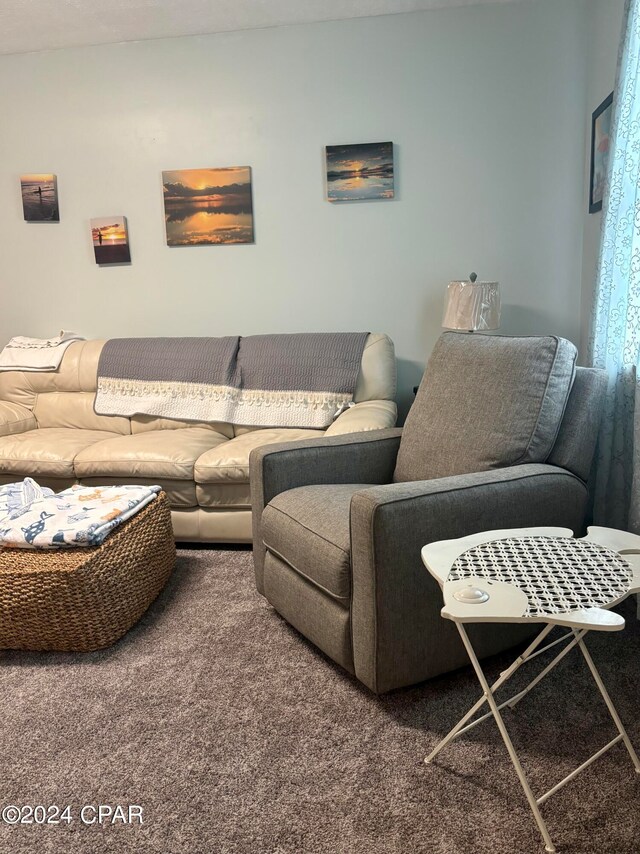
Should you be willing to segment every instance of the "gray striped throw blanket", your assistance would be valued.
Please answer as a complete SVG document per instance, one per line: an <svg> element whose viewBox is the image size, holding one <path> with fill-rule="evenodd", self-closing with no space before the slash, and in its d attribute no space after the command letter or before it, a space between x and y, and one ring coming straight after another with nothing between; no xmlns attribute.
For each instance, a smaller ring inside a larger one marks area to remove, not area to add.
<svg viewBox="0 0 640 854"><path fill-rule="evenodd" d="M107 340L100 355L95 410L97 414L127 416L145 414L183 420L220 421L243 425L324 428L352 402L367 333L304 333L212 338L136 338Z"/></svg>

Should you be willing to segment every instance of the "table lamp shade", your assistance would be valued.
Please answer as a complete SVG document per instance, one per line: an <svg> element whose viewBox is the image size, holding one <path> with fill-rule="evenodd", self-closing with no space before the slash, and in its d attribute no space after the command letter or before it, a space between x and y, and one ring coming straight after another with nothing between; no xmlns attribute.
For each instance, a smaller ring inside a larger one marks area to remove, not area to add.
<svg viewBox="0 0 640 854"><path fill-rule="evenodd" d="M450 282L447 289L445 309L442 326L449 329L473 331L497 329L500 325L500 295L498 282L483 282L467 280Z"/></svg>

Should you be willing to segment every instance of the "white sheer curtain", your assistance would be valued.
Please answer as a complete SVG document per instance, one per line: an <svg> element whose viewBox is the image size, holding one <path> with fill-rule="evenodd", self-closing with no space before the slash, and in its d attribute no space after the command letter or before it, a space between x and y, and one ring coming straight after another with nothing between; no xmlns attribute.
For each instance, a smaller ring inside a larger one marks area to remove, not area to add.
<svg viewBox="0 0 640 854"><path fill-rule="evenodd" d="M636 365L635 376L635 402L634 435L633 468L631 502L629 518L629 530L640 535L640 369ZM640 617L640 595L638 598L638 609Z"/></svg>
<svg viewBox="0 0 640 854"><path fill-rule="evenodd" d="M608 184L604 197L602 239L596 290L592 342L592 359L594 366L607 369L609 382L603 425L599 441L595 490L594 519L595 523L625 529L634 524L640 530L640 395L637 390L637 366L640 356L640 21L640 0L627 0L614 101Z"/></svg>

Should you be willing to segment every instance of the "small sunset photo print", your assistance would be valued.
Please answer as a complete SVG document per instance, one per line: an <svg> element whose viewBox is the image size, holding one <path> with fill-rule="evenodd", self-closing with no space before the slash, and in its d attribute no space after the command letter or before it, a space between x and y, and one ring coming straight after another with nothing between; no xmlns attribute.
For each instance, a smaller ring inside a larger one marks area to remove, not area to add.
<svg viewBox="0 0 640 854"><path fill-rule="evenodd" d="M131 261L126 219L123 215L110 217L90 219L90 223L93 247L96 263L102 265L126 263Z"/></svg>
<svg viewBox="0 0 640 854"><path fill-rule="evenodd" d="M394 195L394 166L392 142L367 143L326 146L326 165L327 197L330 202L375 200L376 199L392 199Z"/></svg>
<svg viewBox="0 0 640 854"><path fill-rule="evenodd" d="M35 173L20 175L24 221L29 222L59 222L59 210L56 175L46 173Z"/></svg>

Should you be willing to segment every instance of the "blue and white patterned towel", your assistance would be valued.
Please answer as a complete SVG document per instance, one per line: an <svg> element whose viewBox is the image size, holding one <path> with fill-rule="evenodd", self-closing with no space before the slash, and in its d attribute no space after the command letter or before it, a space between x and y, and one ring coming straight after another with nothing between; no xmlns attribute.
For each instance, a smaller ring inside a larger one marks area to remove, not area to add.
<svg viewBox="0 0 640 854"><path fill-rule="evenodd" d="M53 490L39 485L33 478L27 477L23 481L7 484L0 487L0 520L7 516L14 518L25 512L33 502L54 494Z"/></svg>
<svg viewBox="0 0 640 854"><path fill-rule="evenodd" d="M133 485L88 487L76 485L55 495L52 490L41 487L28 477L23 483L14 483L0 488L0 546L8 548L31 548L48 549L60 547L88 547L100 545L112 530L133 516L154 499L161 490L161 486L141 486Z"/></svg>

